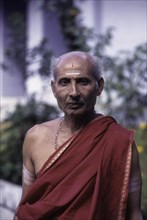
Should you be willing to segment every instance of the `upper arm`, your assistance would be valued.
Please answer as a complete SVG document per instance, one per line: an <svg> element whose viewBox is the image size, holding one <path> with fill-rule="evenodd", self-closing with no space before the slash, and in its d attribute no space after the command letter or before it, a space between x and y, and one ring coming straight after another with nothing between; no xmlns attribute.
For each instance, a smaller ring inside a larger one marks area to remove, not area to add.
<svg viewBox="0 0 147 220"><path fill-rule="evenodd" d="M36 176L34 166L34 164L32 160L32 150L35 140L32 129L31 131L28 131L25 137L23 145L23 149L22 153L23 157L23 162L22 179L22 198L26 195L31 186L33 182L34 181L27 181L30 180L34 175L34 177Z"/></svg>
<svg viewBox="0 0 147 220"><path fill-rule="evenodd" d="M34 167L33 162L31 157L32 153L32 147L34 144L34 142L31 130L29 131L28 131L25 137L23 144L23 148L22 152L23 158L23 167L24 168L25 165L25 167L28 171L34 175L35 175ZM22 170L22 194L21 201L27 193L30 188L32 184L27 184L25 180L24 171L24 169L23 169ZM14 213L14 217L13 220L17 220L18 219L16 215ZM17 208L16 211L17 213ZM19 208L19 205L18 206Z"/></svg>
<svg viewBox="0 0 147 220"><path fill-rule="evenodd" d="M139 157L137 149L135 143L133 143L132 150L132 155L131 172L130 176L129 191L127 205L127 212L126 219L133 220L141 220L141 184L142 186L141 174L139 162Z"/></svg>

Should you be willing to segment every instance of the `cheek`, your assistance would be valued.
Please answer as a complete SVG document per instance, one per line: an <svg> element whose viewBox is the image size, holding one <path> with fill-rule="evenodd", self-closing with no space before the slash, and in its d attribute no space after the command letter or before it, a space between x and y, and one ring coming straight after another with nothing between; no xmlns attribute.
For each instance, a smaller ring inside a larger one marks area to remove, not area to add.
<svg viewBox="0 0 147 220"><path fill-rule="evenodd" d="M97 90L96 86L91 87L93 88L88 88L85 90L83 90L83 93L81 90L81 94L82 94L89 99L93 98L92 99L94 98L95 99L97 95Z"/></svg>
<svg viewBox="0 0 147 220"><path fill-rule="evenodd" d="M97 97L97 91L95 89L90 91L85 95L85 100L87 104L88 106L89 104L89 108L91 104L92 106L95 105Z"/></svg>
<svg viewBox="0 0 147 220"><path fill-rule="evenodd" d="M65 92L66 91L61 90L57 90L59 91L56 91L56 96L55 96L59 106L63 106L65 104L67 96Z"/></svg>
<svg viewBox="0 0 147 220"><path fill-rule="evenodd" d="M57 100L58 99L63 99L61 98L65 96L65 90L61 89L57 87L55 87L54 94Z"/></svg>
<svg viewBox="0 0 147 220"><path fill-rule="evenodd" d="M57 101L60 102L64 102L65 98L65 96L62 96L62 94L59 95L58 93L56 96Z"/></svg>

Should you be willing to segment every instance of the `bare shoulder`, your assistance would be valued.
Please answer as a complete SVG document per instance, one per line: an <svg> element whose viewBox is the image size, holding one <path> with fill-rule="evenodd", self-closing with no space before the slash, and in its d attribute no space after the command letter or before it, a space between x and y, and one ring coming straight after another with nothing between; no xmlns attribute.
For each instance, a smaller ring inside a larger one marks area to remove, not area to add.
<svg viewBox="0 0 147 220"><path fill-rule="evenodd" d="M50 121L45 122L41 124L40 125L41 129L43 127L48 129L52 129L50 130L55 129L56 129L60 121L60 118L55 119Z"/></svg>
<svg viewBox="0 0 147 220"><path fill-rule="evenodd" d="M39 124L38 124L34 126L30 129L28 131L26 135L26 137L30 139L35 140L41 137L41 135L42 135L47 132L48 134L52 133L54 129L56 129L57 126L59 122L59 119L58 118L50 121L49 121Z"/></svg>
<svg viewBox="0 0 147 220"><path fill-rule="evenodd" d="M57 128L59 121L58 117L57 119L52 120L47 122L41 123L43 124L38 124L29 129L27 133L26 134L23 146L23 150L25 151L25 150L30 152L32 148L33 148L38 145L42 146L39 144L41 143L47 139L51 139L53 138Z"/></svg>
<svg viewBox="0 0 147 220"><path fill-rule="evenodd" d="M57 119L42 123L34 126L29 130L28 131L25 138L23 146L23 155L24 163L27 169L31 172L31 171L36 173L34 174L37 174L45 162L48 158L54 151L54 141L57 128L59 125L60 119L57 118Z"/></svg>

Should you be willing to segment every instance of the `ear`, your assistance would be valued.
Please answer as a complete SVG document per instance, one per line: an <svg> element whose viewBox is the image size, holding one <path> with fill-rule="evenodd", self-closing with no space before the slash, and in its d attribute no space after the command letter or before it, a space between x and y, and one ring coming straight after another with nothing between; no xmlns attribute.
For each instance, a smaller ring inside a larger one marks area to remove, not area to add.
<svg viewBox="0 0 147 220"><path fill-rule="evenodd" d="M55 98L56 98L56 92L55 85L55 81L53 79L51 82L51 88Z"/></svg>
<svg viewBox="0 0 147 220"><path fill-rule="evenodd" d="M98 87L97 96L100 96L103 90L104 86L104 81L103 77L100 77L98 80Z"/></svg>

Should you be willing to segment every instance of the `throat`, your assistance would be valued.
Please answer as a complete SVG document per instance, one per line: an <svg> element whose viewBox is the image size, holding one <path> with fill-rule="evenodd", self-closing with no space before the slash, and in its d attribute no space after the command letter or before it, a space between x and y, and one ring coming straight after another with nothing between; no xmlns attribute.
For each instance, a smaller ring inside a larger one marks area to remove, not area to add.
<svg viewBox="0 0 147 220"><path fill-rule="evenodd" d="M89 115L85 115L81 117L71 117L67 115L66 117L66 115L62 118L59 119L58 127L57 128L55 137L54 146L55 150L63 143L78 132L83 128L90 122L95 118L98 116L95 112L94 113Z"/></svg>
<svg viewBox="0 0 147 220"><path fill-rule="evenodd" d="M86 114L78 117L74 117L66 116L65 114L64 121L64 125L71 133L72 134L73 134L78 131L78 130L82 128L95 118L97 117L97 115L94 111L92 114Z"/></svg>

